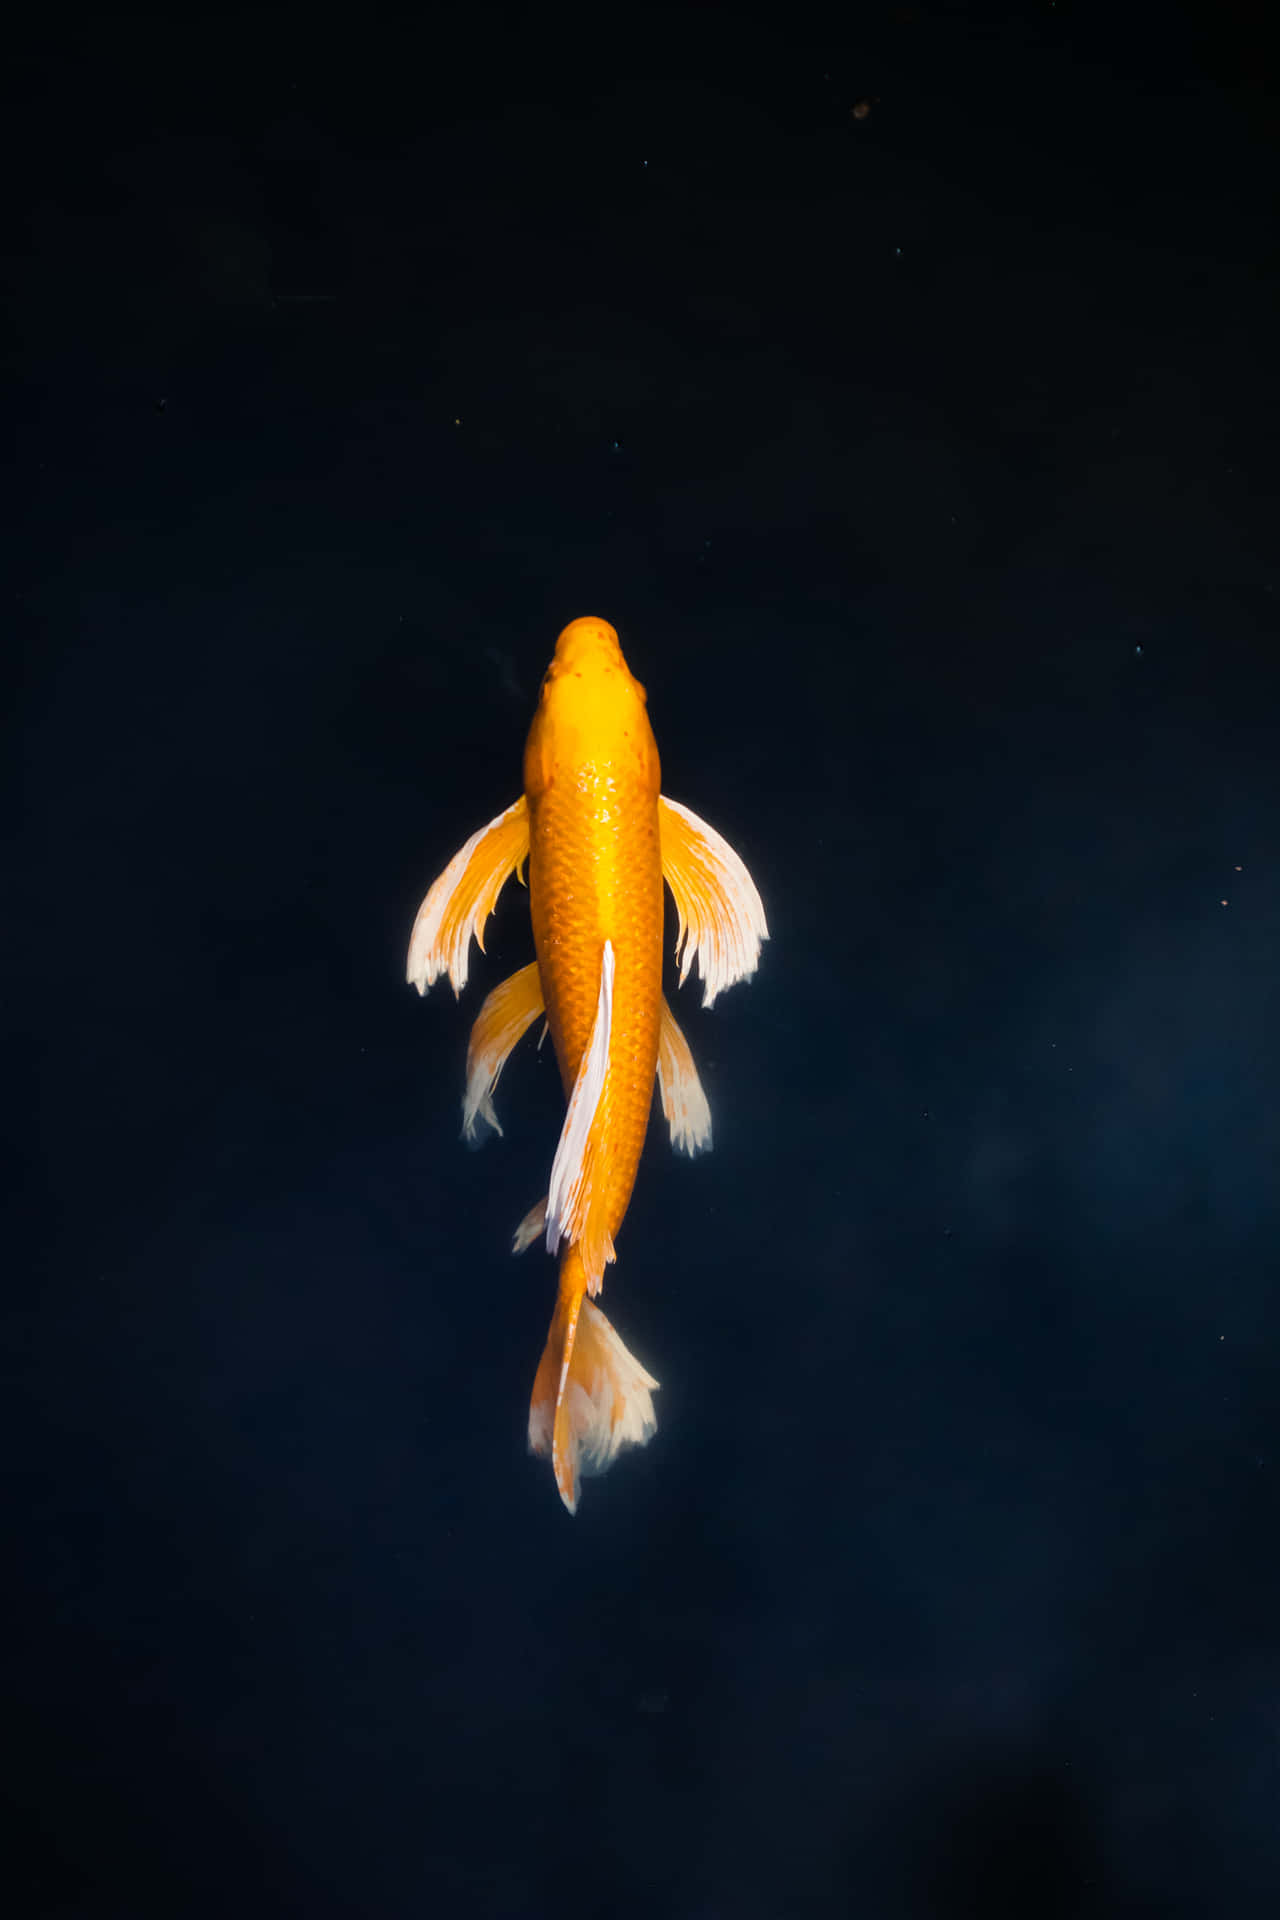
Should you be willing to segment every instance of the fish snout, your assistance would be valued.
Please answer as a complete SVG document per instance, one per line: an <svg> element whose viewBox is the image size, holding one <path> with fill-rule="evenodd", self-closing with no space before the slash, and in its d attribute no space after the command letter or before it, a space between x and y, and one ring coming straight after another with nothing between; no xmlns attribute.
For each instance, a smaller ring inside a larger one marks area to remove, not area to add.
<svg viewBox="0 0 1280 1920"><path fill-rule="evenodd" d="M602 666L613 667L625 664L616 630L606 621L592 615L576 619L564 628L557 641L551 672L581 671L585 668Z"/></svg>

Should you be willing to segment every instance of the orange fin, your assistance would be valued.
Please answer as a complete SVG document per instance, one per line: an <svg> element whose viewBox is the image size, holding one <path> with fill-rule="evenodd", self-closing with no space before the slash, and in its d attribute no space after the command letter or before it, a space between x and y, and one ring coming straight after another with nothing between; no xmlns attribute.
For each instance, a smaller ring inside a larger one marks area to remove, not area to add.
<svg viewBox="0 0 1280 1920"><path fill-rule="evenodd" d="M701 1150L709 1150L713 1141L710 1108L687 1042L664 996L661 1005L657 1078L663 1114L668 1124L672 1145L678 1151L692 1156Z"/></svg>
<svg viewBox="0 0 1280 1920"><path fill-rule="evenodd" d="M474 1142L480 1122L502 1134L491 1097L509 1054L533 1021L544 1011L543 991L537 961L517 971L489 993L471 1030L466 1067L466 1085L463 1103L463 1137Z"/></svg>
<svg viewBox="0 0 1280 1920"><path fill-rule="evenodd" d="M615 1259L613 1243L595 1204L594 1166L597 1140L594 1123L608 1073L612 1026L614 954L611 940L604 940L597 1008L589 1042L582 1056L550 1174L546 1210L546 1241L548 1252L555 1254L564 1240L581 1249L588 1293L599 1293L605 1264Z"/></svg>
<svg viewBox="0 0 1280 1920"><path fill-rule="evenodd" d="M529 851L529 822L523 794L512 806L470 837L430 888L416 916L409 949L407 978L422 994L442 974L447 974L456 996L467 983L470 939L473 935L483 953L483 928L508 877L525 861Z"/></svg>
<svg viewBox="0 0 1280 1920"><path fill-rule="evenodd" d="M529 1447L534 1454L551 1457L558 1490L568 1512L577 1512L580 1477L605 1472L625 1444L644 1445L657 1429L652 1394L659 1384L632 1356L603 1312L577 1290L561 1292L534 1385L529 1424Z"/></svg>
<svg viewBox="0 0 1280 1920"><path fill-rule="evenodd" d="M658 801L663 872L674 899L678 917L677 955L682 985L696 956L704 988L703 1005L710 1007L720 992L756 971L761 942L769 937L762 901L744 863L727 841L688 809L664 797Z"/></svg>

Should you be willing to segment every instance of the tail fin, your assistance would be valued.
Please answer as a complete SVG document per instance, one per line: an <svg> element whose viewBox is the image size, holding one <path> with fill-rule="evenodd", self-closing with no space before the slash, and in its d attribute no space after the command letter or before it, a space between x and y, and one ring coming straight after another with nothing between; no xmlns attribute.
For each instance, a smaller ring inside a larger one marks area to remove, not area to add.
<svg viewBox="0 0 1280 1920"><path fill-rule="evenodd" d="M603 1312L579 1290L561 1290L535 1381L529 1418L529 1443L532 1453L551 1457L559 1494L570 1513L577 1511L579 1476L605 1472L625 1444L645 1444L657 1429L651 1393L659 1384L632 1356Z"/></svg>

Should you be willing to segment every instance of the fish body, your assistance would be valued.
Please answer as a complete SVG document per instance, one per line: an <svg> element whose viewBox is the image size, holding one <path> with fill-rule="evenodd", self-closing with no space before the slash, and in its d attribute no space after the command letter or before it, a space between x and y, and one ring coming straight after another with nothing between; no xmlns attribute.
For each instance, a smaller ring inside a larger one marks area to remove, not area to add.
<svg viewBox="0 0 1280 1920"><path fill-rule="evenodd" d="M543 685L524 756L524 784L530 824L529 894L533 933L547 1022L569 1101L596 1021L604 943L613 951L609 1064L597 1112L589 1273L599 1276L604 1238L616 1235L630 1200L653 1100L662 998L663 885L659 817L660 761L647 713L645 689L630 674L613 629L600 620L579 620L564 631Z"/></svg>
<svg viewBox="0 0 1280 1920"><path fill-rule="evenodd" d="M523 796L467 842L434 884L419 911L410 945L408 977L422 992L443 972L458 993L466 982L470 938L483 947L483 927L504 881L526 858L536 960L492 990L472 1030L463 1107L465 1134L473 1136L481 1122L499 1127L491 1098L504 1062L524 1030L545 1014L568 1105L546 1192L515 1233L517 1252L541 1235L560 1261L557 1303L530 1402L529 1441L533 1452L550 1456L562 1501L575 1512L582 1473L604 1471L625 1444L643 1444L657 1427L651 1397L658 1383L631 1355L595 1301L631 1198L657 1081L674 1146L691 1153L710 1145L710 1112L688 1048L662 993L663 883L670 884L677 906L682 983L696 957L708 1006L724 987L753 972L767 928L760 898L741 860L711 827L661 795L661 770L643 686L630 674L614 629L602 619L576 619L560 635L525 746Z"/></svg>

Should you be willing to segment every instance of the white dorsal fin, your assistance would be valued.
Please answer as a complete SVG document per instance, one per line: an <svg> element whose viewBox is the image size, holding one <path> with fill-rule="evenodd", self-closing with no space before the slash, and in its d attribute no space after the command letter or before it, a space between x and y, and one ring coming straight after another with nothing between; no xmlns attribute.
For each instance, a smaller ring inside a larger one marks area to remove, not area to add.
<svg viewBox="0 0 1280 1920"><path fill-rule="evenodd" d="M598 1001L591 1035L574 1084L550 1176L546 1214L546 1242L549 1253L556 1253L562 1240L576 1242L582 1238L591 1194L587 1156L592 1126L604 1087L609 1061L612 1020L614 956L611 940L604 940Z"/></svg>

